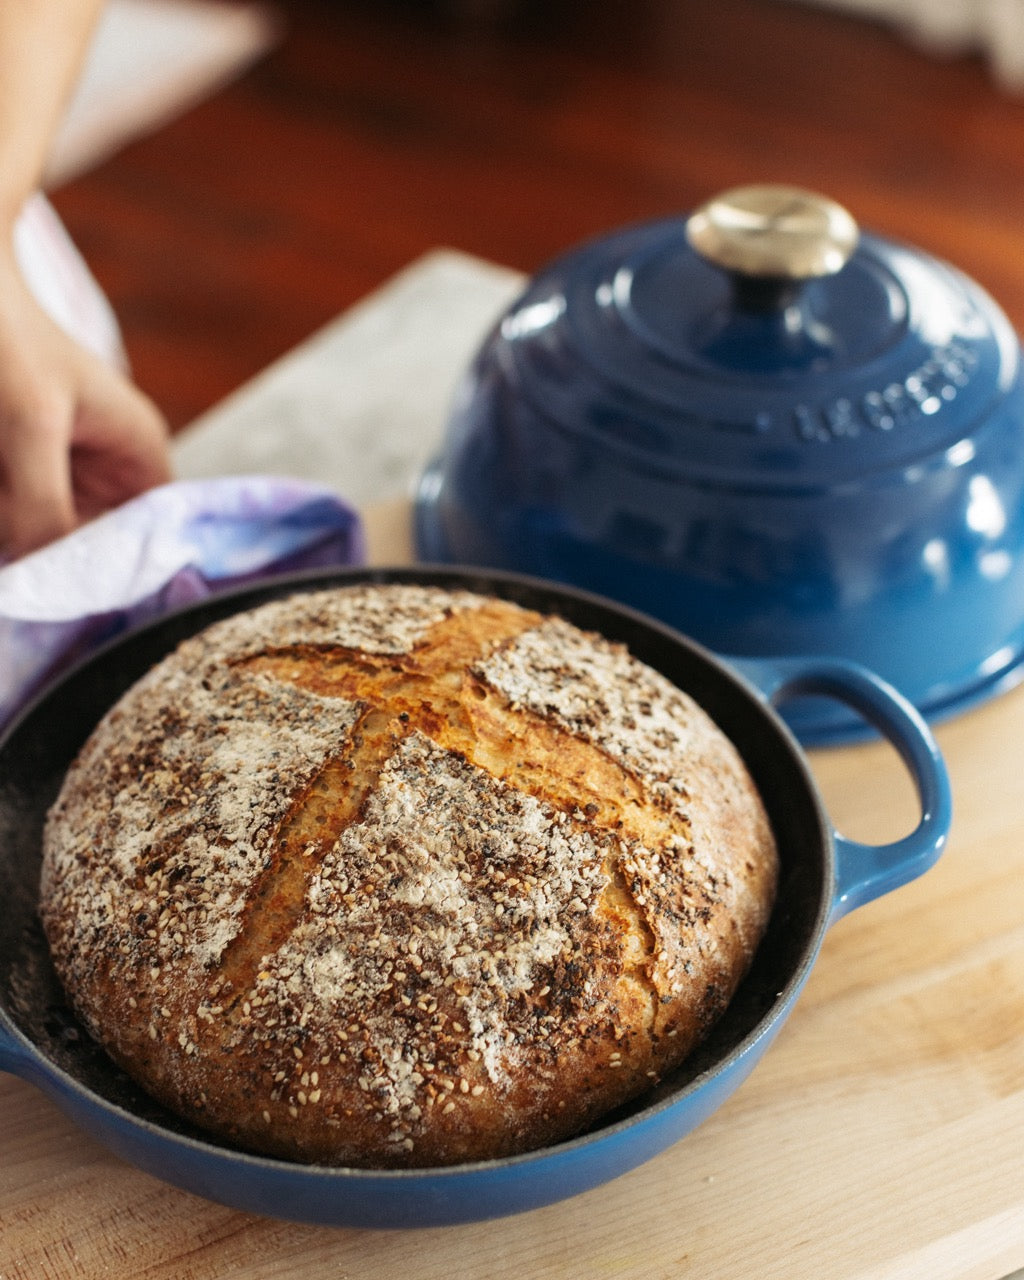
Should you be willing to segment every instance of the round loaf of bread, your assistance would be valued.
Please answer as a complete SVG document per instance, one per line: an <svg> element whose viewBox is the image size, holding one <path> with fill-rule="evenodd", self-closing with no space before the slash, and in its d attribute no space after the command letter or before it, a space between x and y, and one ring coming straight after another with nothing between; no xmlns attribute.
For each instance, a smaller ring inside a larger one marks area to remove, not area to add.
<svg viewBox="0 0 1024 1280"><path fill-rule="evenodd" d="M72 765L46 823L40 911L57 971L81 1020L114 1060L164 1105L235 1147L302 1161L368 1167L438 1166L532 1150L580 1132L683 1060L725 1007L751 960L772 910L777 854L761 800L735 748L692 699L615 643L497 598L418 585L363 585L301 593L212 625L155 666L106 715Z"/></svg>

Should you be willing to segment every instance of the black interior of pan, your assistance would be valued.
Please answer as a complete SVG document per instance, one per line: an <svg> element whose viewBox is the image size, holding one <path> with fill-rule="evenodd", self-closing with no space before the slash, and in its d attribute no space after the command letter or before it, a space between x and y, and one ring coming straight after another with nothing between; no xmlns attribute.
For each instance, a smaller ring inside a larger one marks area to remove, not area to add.
<svg viewBox="0 0 1024 1280"><path fill-rule="evenodd" d="M545 583L495 573L426 568L415 570L318 572L285 578L211 599L116 640L45 691L0 743L0 1007L46 1059L101 1098L170 1131L199 1135L148 1098L104 1055L78 1023L52 970L36 910L42 823L70 762L104 712L141 675L182 639L221 617L295 590L355 581L415 580L497 594L545 612L555 612L622 643L697 699L737 744L759 786L776 832L782 860L780 892L768 933L745 982L703 1047L657 1090L661 1099L723 1061L755 1029L796 974L813 959L827 902L825 843L828 836L799 752L778 724L720 664L667 629L601 600ZM629 1109L636 1111L654 1100L648 1094Z"/></svg>

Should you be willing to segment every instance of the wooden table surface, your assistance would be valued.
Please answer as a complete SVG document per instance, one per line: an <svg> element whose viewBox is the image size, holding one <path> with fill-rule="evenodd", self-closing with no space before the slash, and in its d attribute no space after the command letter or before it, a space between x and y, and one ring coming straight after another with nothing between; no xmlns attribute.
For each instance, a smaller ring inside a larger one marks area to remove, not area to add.
<svg viewBox="0 0 1024 1280"><path fill-rule="evenodd" d="M0 1277L4 1280L74 1280L113 1276L134 1280L287 1280L311 1277L438 1279L447 1276L675 1280L679 1277L808 1280L995 1280L1024 1265L1024 808L1019 741L1024 712L1023 687L938 727L953 780L956 814L949 850L926 876L840 921L829 934L809 983L779 1038L748 1080L705 1125L642 1168L573 1200L498 1222L403 1232L321 1229L250 1217L176 1190L125 1165L79 1131L33 1086L0 1076ZM889 746L869 744L813 753L813 763L835 825L852 837L888 841L914 820L911 790ZM372 559L397 563L408 557L407 508L399 504L366 513Z"/></svg>
<svg viewBox="0 0 1024 1280"><path fill-rule="evenodd" d="M117 306L138 378L179 428L424 250L443 243L528 271L589 234L683 208L734 182L780 178L825 190L848 205L863 224L951 259L993 292L1018 328L1024 327L1024 99L1000 94L976 59L933 60L878 27L793 4L740 0L523 6L507 29L471 29L433 12L446 6L342 0L287 0L290 33L276 54L239 83L54 195L59 208ZM178 1191L126 1166L77 1130L30 1084L0 1074L0 1280L269 1280L490 1277L686 1280L997 1280L1024 1264L1024 788L1020 763L1024 688L939 727L957 806L948 852L926 877L842 920L829 935L797 1009L753 1075L703 1127L641 1169L572 1201L499 1222L409 1233L326 1230L248 1217ZM871 744L813 755L834 822L852 836L885 840L911 819L908 791L889 747ZM367 512L375 560L407 556L401 506Z"/></svg>

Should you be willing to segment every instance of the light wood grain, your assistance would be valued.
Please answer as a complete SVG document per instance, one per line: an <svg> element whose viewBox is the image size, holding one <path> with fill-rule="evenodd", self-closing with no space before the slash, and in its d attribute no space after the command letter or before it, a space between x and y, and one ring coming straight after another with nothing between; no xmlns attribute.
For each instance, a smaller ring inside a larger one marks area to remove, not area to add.
<svg viewBox="0 0 1024 1280"><path fill-rule="evenodd" d="M793 1280L995 1280L1024 1264L1024 1195L1019 1138L1024 1129L1024 813L1017 738L1024 720L1024 688L939 727L939 737L953 776L956 812L951 844L936 868L912 884L856 912L833 927L795 1011L752 1076L703 1127L639 1170L574 1200L494 1223L395 1233L312 1228L245 1216L171 1188L122 1164L73 1127L34 1087L0 1076L0 1276L5 1280L94 1280L108 1276L169 1280L302 1280L312 1276L438 1280L451 1276L663 1280L733 1277ZM888 839L913 817L889 747L868 744L814 754L813 763L836 825ZM400 505L367 513L368 535L375 562L401 562L408 550L408 510Z"/></svg>
<svg viewBox="0 0 1024 1280"><path fill-rule="evenodd" d="M119 310L139 380L180 427L422 253L443 243L527 271L592 233L685 208L733 182L780 178L825 190L848 205L864 225L950 258L989 289L1019 328L1024 321L1024 106L996 92L977 61L936 62L871 25L764 0L505 6L513 17L491 30L452 21L445 5L288 0L289 34L273 57L225 93L56 194L58 206ZM4 1280L271 1280L486 1277L652 1280L995 1280L1024 1265L1024 783L1020 763L1024 689L941 726L957 806L950 848L932 873L838 923L788 1024L751 1078L704 1127L642 1169L574 1201L497 1223L399 1234L322 1230L249 1218L174 1190L121 1164L77 1130L31 1085L0 1075L0 1277ZM814 755L832 819L849 835L886 839L913 819L909 790L887 748L872 745ZM404 559L409 543L401 511L368 512L370 550L378 562Z"/></svg>

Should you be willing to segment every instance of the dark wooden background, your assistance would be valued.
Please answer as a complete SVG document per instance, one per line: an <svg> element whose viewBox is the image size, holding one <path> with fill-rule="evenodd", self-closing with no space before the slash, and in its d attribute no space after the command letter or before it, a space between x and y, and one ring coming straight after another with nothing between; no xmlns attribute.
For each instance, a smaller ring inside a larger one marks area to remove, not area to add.
<svg viewBox="0 0 1024 1280"><path fill-rule="evenodd" d="M287 25L277 50L227 89L54 194L56 205L119 312L137 379L178 429L426 250L445 244L527 271L581 239L618 225L687 209L722 188L747 181L787 181L820 189L846 204L862 224L949 258L985 285L1024 331L1024 100L997 90L980 58L935 59L869 21L779 0L277 0Z"/></svg>

